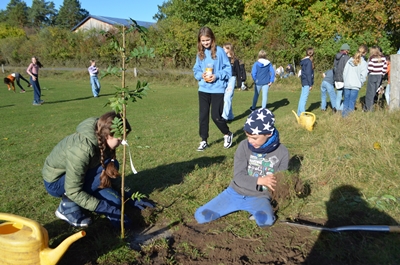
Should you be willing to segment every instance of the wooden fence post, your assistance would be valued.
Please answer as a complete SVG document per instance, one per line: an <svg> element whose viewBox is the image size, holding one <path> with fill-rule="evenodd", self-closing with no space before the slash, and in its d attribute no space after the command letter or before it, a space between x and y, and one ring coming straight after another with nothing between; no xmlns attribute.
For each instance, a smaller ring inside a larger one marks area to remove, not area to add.
<svg viewBox="0 0 400 265"><path fill-rule="evenodd" d="M390 56L391 65L390 74L390 96L389 109L390 111L397 110L400 108L400 54L394 54Z"/></svg>

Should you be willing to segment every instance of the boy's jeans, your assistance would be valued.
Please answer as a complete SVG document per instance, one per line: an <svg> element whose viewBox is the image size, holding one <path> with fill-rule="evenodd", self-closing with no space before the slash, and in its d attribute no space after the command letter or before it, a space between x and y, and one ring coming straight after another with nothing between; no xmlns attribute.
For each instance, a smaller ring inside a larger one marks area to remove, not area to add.
<svg viewBox="0 0 400 265"><path fill-rule="evenodd" d="M267 100L268 94L269 85L267 84L263 85L255 85L254 96L253 98L252 109L255 109L257 105L258 97L259 97L260 89L262 92L262 108L266 108L267 104Z"/></svg>
<svg viewBox="0 0 400 265"><path fill-rule="evenodd" d="M339 89L337 89L336 96L336 105L335 103L337 111L342 111L343 109L342 99L343 93L343 88Z"/></svg>
<svg viewBox="0 0 400 265"><path fill-rule="evenodd" d="M322 110L326 110L327 105L326 98L326 93L327 91L330 99L331 105L332 108L336 108L336 96L333 85L325 81L323 81L321 85L321 108Z"/></svg>
<svg viewBox="0 0 400 265"><path fill-rule="evenodd" d="M265 226L270 226L274 223L275 219L274 213L268 198L264 197L244 196L238 193L233 188L229 187L207 203L196 210L195 215L197 222L201 224L210 222L228 214L241 210L246 211L253 215L258 226L262 227Z"/></svg>

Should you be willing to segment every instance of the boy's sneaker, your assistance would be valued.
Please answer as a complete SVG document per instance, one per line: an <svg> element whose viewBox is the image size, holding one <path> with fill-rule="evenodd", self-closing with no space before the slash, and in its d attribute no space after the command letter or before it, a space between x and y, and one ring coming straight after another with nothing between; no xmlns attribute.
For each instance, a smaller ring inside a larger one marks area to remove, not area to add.
<svg viewBox="0 0 400 265"><path fill-rule="evenodd" d="M229 134L228 135L224 135L224 147L227 148L231 147L233 138L233 133L229 132Z"/></svg>
<svg viewBox="0 0 400 265"><path fill-rule="evenodd" d="M198 146L197 151L201 151L205 150L208 146L206 141L201 141L199 147Z"/></svg>
<svg viewBox="0 0 400 265"><path fill-rule="evenodd" d="M33 106L41 106L41 104L36 102L33 102Z"/></svg>
<svg viewBox="0 0 400 265"><path fill-rule="evenodd" d="M58 218L67 222L71 225L77 227L87 227L90 223L91 225L91 219L90 217L86 217L82 212L81 208L75 203L71 201L69 202L61 201L61 202L58 208L55 213L55 214Z"/></svg>
<svg viewBox="0 0 400 265"><path fill-rule="evenodd" d="M25 90L21 90L20 93L25 93L26 91Z"/></svg>
<svg viewBox="0 0 400 265"><path fill-rule="evenodd" d="M39 103L42 104L46 101L43 100L40 100Z"/></svg>
<svg viewBox="0 0 400 265"><path fill-rule="evenodd" d="M28 88L33 86L30 84L29 83L27 87L28 87Z"/></svg>

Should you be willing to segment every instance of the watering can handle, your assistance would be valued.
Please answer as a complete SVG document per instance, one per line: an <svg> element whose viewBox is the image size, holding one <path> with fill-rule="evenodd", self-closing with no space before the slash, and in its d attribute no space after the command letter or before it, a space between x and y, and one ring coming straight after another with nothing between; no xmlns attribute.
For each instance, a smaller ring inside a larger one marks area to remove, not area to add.
<svg viewBox="0 0 400 265"><path fill-rule="evenodd" d="M43 239L41 225L35 221L27 218L12 214L8 213L0 213L0 220L2 220L14 222L19 223L28 227L31 228L33 233L36 239L37 238L41 243Z"/></svg>
<svg viewBox="0 0 400 265"><path fill-rule="evenodd" d="M303 112L304 114L309 115L313 117L313 122L315 122L316 118L315 114L311 112Z"/></svg>

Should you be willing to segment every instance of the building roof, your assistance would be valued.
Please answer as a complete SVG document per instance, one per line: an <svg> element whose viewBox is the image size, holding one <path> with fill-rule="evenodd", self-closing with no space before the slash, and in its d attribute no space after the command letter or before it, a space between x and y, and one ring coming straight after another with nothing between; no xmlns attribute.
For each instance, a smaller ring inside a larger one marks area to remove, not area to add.
<svg viewBox="0 0 400 265"><path fill-rule="evenodd" d="M73 31L80 27L81 25L85 23L88 19L93 18L95 19L111 25L116 25L125 26L129 27L132 23L131 23L130 19L126 19L109 17L101 16L89 15L75 26L71 31ZM135 20L138 25L143 27L148 28L156 23L151 22L147 22Z"/></svg>

